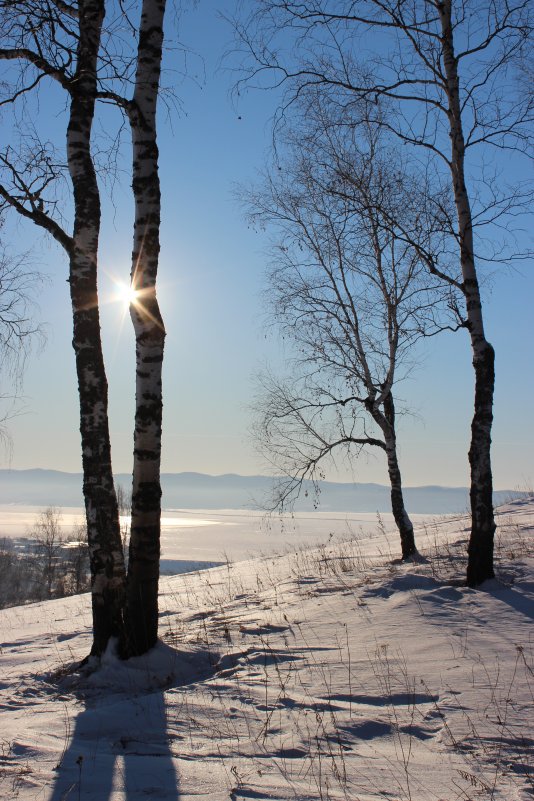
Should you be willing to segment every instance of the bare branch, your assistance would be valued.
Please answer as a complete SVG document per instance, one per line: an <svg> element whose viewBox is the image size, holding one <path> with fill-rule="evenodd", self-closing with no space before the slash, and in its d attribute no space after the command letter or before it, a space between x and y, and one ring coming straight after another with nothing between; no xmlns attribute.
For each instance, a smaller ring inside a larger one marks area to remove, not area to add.
<svg viewBox="0 0 534 801"><path fill-rule="evenodd" d="M78 8L74 7L67 3L62 0L52 0L53 3L60 12L74 19L79 19L79 13Z"/></svg>
<svg viewBox="0 0 534 801"><path fill-rule="evenodd" d="M43 76L49 76L61 84L65 89L69 90L71 82L67 79L63 70L59 69L48 62L40 55L26 48L20 48L10 49L0 48L0 60L18 60L27 61L40 70Z"/></svg>
<svg viewBox="0 0 534 801"><path fill-rule="evenodd" d="M13 208L22 216L33 221L37 225L48 231L62 246L70 254L73 244L72 237L68 235L60 225L39 208L31 209L26 208L19 200L14 197L6 190L4 186L0 185L0 195L7 204Z"/></svg>

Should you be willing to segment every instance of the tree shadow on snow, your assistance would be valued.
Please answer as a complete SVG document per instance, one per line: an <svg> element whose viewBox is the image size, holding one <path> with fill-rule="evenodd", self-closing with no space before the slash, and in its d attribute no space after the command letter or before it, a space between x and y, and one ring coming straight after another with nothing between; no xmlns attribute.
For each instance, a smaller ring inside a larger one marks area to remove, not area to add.
<svg viewBox="0 0 534 801"><path fill-rule="evenodd" d="M182 654L161 643L146 656L124 662L104 656L101 668L77 684L75 691L85 706L75 719L74 728L69 720L66 736L68 742L56 768L57 774L49 801L109 801L113 798L122 801L138 801L142 799L179 801L179 779L172 756L179 756L179 742L185 734L179 730L184 721L176 720L174 711L166 706L165 689L181 686L203 678L213 672L213 655L202 652Z"/></svg>
<svg viewBox="0 0 534 801"><path fill-rule="evenodd" d="M534 582L523 580L518 585L518 589L511 587L500 585L494 580L484 584L482 588L496 599L509 606L526 617L534 621Z"/></svg>
<svg viewBox="0 0 534 801"><path fill-rule="evenodd" d="M144 697L110 704L105 707L87 708L77 716L70 743L57 766L57 775L50 801L108 801L115 795L123 801L136 801L147 798L179 801L178 777L172 760L171 741L167 728L164 693L156 692Z"/></svg>

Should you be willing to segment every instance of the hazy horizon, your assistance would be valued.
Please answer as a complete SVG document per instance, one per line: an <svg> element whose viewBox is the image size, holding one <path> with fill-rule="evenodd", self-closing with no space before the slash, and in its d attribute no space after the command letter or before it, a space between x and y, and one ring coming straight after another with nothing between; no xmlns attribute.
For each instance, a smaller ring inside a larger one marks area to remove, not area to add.
<svg viewBox="0 0 534 801"><path fill-rule="evenodd" d="M194 510L255 510L262 512L273 508L272 501L276 480L268 476L227 473L219 476L196 472L164 473L161 476L163 510L189 509ZM0 505L23 505L45 508L52 506L81 508L83 504L82 488L83 474L37 468L33 470L0 470ZM314 512L387 514L391 512L391 493L388 485L371 482L318 482L318 486L308 480L303 483L299 494L292 504L284 504L284 512ZM438 514L463 513L469 506L469 489L465 487L447 487L438 485L404 486L404 497L408 514ZM494 503L498 505L521 493L511 488L494 491ZM131 474L115 473L115 484L128 491L131 483Z"/></svg>
<svg viewBox="0 0 534 801"><path fill-rule="evenodd" d="M276 479L279 475L257 472L238 472L234 471L214 472L184 469L173 471L169 470L161 471L161 476L177 476L188 475L215 478L234 477L247 478ZM42 472L57 473L73 476L83 476L82 470L66 470L57 468L39 467L9 467L0 467L0 476L4 473ZM403 482L403 487L407 489L418 489L433 488L459 490L469 490L469 484L447 484L431 482L418 484ZM389 489L389 482L371 481L346 478L337 480L333 479L326 479L318 483L335 484L340 484L348 486L359 485L367 485L378 486ZM524 486L494 486L494 492L508 492L527 493L531 490L527 481ZM130 478L131 473L126 471L114 471L114 477L125 477Z"/></svg>

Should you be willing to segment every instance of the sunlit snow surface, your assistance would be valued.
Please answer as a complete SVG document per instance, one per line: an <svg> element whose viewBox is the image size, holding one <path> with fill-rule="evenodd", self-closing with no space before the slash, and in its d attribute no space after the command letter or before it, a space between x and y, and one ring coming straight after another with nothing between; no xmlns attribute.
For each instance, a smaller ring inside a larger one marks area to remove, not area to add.
<svg viewBox="0 0 534 801"><path fill-rule="evenodd" d="M424 559L413 564L399 564L396 538L377 529L353 532L354 539L342 541L340 532L331 538L328 520L315 518L313 530L324 544L162 579L160 602L160 645L148 656L121 664L110 647L97 671L82 673L73 669L91 645L89 597L81 596L0 611L0 798L37 801L246 800L250 799L440 801L486 799L522 801L532 798L533 618L533 504L521 502L500 509L498 519L498 577L476 592L463 586L468 520L460 518L442 520L416 532ZM216 560L215 548L228 536L238 555L246 554L245 539L255 543L255 522L240 523L229 513L228 526L174 527L172 559L197 558L185 546L205 547L206 558ZM217 533L217 542L197 541L201 531Z"/></svg>

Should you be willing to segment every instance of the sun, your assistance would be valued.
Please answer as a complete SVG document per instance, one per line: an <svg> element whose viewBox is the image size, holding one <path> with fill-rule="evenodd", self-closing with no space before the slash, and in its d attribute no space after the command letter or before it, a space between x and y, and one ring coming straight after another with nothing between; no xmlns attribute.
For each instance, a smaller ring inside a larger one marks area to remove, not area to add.
<svg viewBox="0 0 534 801"><path fill-rule="evenodd" d="M140 292L134 289L131 285L118 282L116 284L116 297L125 307L129 307L132 304L138 304Z"/></svg>

